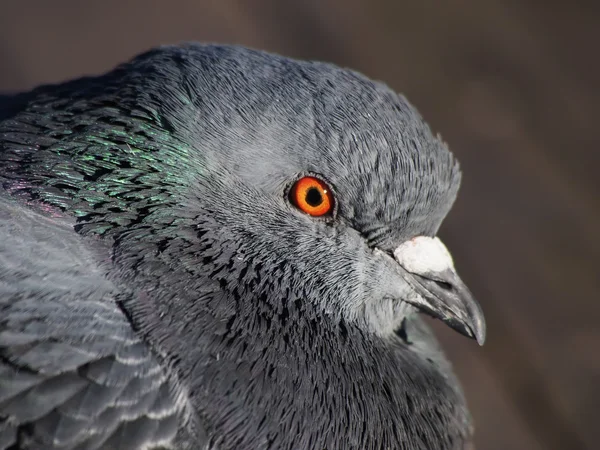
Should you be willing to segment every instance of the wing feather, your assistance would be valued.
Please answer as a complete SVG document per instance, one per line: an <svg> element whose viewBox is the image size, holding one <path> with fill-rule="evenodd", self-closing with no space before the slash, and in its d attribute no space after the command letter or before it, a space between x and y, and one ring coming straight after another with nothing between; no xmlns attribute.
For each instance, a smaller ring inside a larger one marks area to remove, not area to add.
<svg viewBox="0 0 600 450"><path fill-rule="evenodd" d="M0 190L0 450L51 449L142 449L168 447L174 442L180 429L185 426L187 404L170 375L163 369L150 349L134 332L115 299L120 292L103 274L97 263L98 257L64 219L43 214L2 196Z"/></svg>

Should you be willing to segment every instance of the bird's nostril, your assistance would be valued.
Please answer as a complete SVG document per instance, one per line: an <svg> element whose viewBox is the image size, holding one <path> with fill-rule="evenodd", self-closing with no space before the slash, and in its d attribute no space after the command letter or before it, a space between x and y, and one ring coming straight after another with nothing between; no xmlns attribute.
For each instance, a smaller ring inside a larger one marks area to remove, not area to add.
<svg viewBox="0 0 600 450"><path fill-rule="evenodd" d="M451 291L453 288L452 284L443 281L435 280L436 284L441 288L444 290Z"/></svg>

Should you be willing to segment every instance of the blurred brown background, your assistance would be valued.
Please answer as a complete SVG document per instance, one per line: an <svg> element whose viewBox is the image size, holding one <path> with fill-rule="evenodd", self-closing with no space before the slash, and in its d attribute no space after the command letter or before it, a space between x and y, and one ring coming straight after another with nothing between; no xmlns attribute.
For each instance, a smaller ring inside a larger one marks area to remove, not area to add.
<svg viewBox="0 0 600 450"><path fill-rule="evenodd" d="M442 228L442 236L453 253L459 270L482 304L488 320L489 340L483 348L443 327L436 327L461 377L477 424L477 449L600 449L600 134L598 128L600 97L600 1L477 0L209 0L105 0L101 2L0 0L0 91L10 91L82 75L102 72L154 45L190 40L238 43L298 57L326 60L355 68L403 92L450 145L464 168L463 186L457 204Z"/></svg>

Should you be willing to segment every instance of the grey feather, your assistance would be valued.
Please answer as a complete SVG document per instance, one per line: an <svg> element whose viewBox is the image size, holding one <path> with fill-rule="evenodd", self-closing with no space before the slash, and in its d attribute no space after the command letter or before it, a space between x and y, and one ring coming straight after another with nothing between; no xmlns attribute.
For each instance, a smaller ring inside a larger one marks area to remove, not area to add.
<svg viewBox="0 0 600 450"><path fill-rule="evenodd" d="M185 404L175 385L146 346L135 334L115 300L120 290L102 275L88 246L73 230L68 221L60 217L47 217L21 206L16 202L0 198L0 365L0 402L1 448L45 449L122 448L154 448L172 442L177 433L177 421L185 421Z"/></svg>
<svg viewBox="0 0 600 450"><path fill-rule="evenodd" d="M298 61L241 47L186 44L154 49L104 75L75 80L4 98L0 110L0 172L2 216L0 235L0 449L145 449L162 443L180 449L404 449L460 449L471 439L472 425L463 394L450 365L416 312L434 313L456 329L481 341L486 333L481 312L463 288L459 310L425 309L426 292L416 287L415 278L394 259L394 249L416 237L433 238L457 195L460 179L458 163L405 98L355 72L319 62ZM319 219L303 213L289 201L292 183L307 174L324 179L335 199L332 213Z"/></svg>

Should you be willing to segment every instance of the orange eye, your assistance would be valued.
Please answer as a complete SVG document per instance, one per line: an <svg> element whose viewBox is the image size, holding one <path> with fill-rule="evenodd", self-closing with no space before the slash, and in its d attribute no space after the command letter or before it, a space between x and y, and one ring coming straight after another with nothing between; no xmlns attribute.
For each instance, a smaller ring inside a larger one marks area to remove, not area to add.
<svg viewBox="0 0 600 450"><path fill-rule="evenodd" d="M307 176L298 180L291 189L290 198L294 205L304 212L312 216L322 216L332 212L334 204L333 196L328 186L322 181L313 177Z"/></svg>

